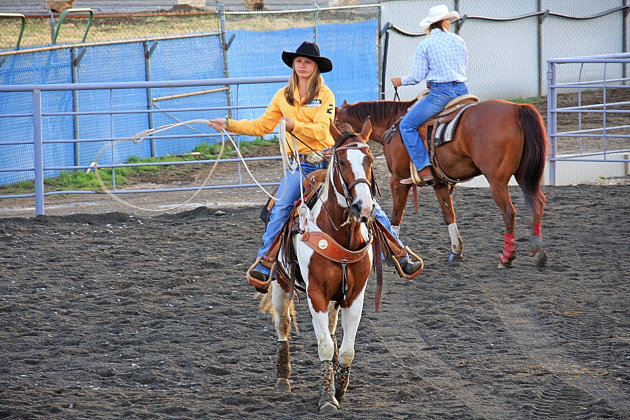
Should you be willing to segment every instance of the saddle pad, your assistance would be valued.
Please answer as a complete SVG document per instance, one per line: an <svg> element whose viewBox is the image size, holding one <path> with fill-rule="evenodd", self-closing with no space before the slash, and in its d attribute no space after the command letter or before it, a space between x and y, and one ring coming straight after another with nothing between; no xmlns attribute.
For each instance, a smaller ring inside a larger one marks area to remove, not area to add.
<svg viewBox="0 0 630 420"><path fill-rule="evenodd" d="M473 102L465 105L460 109L455 117L450 121L445 123L441 123L437 119L438 125L434 131L433 142L436 148L447 142L452 141L453 137L461 116L466 109L472 106L477 104L477 102Z"/></svg>

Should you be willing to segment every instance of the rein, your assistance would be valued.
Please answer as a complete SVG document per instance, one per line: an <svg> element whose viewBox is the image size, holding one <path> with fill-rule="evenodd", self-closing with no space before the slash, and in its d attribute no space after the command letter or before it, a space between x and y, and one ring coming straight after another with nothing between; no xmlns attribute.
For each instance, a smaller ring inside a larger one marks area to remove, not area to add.
<svg viewBox="0 0 630 420"><path fill-rule="evenodd" d="M395 86L394 88L395 92L394 97L394 101L401 101L401 100L398 90L398 86Z"/></svg>

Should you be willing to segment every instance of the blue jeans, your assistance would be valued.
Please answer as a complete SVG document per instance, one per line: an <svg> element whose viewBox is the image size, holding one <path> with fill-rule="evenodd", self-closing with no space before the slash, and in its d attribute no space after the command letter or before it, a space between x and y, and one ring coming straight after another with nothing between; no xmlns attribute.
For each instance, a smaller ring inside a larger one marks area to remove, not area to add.
<svg viewBox="0 0 630 420"><path fill-rule="evenodd" d="M307 174L317 169L326 168L326 161L324 161L317 165L306 163L301 163L302 171L296 170L293 174L286 170L283 178L280 183L277 194L278 198L271 212L269 221L266 230L263 235L263 243L256 256L263 257L268 251L277 235L290 214L295 202L300 198L300 185L304 177L302 174ZM374 215L387 229L394 236L401 246L403 246L396 233L392 231L391 224L387 216L380 207L380 205L375 201ZM266 274L269 274L269 269L259 264L257 268Z"/></svg>
<svg viewBox="0 0 630 420"><path fill-rule="evenodd" d="M430 88L430 93L411 108L400 123L400 130L403 142L406 147L411 159L414 163L417 169L421 170L430 164L429 154L418 132L419 127L442 110L449 101L461 95L470 93L465 82L447 82L445 83L431 83Z"/></svg>

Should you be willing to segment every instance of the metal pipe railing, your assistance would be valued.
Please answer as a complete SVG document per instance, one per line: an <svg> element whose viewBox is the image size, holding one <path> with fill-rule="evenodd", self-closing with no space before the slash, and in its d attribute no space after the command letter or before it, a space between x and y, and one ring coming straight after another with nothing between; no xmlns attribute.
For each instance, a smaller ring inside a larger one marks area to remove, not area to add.
<svg viewBox="0 0 630 420"><path fill-rule="evenodd" d="M42 108L42 93L48 91L107 90L111 92L121 89L139 89L210 86L224 86L269 83L287 83L288 76L275 76L271 77L224 78L197 80L100 83L23 85L10 85L0 86L0 92L32 92L33 113L20 113L19 117L31 117L33 121L33 142L16 141L0 142L0 146L15 144L33 144L33 167L25 168L4 168L0 172L33 171L35 180L35 194L20 195L19 197L35 197L36 215L44 214L44 196L54 194L69 194L77 192L67 191L44 193L44 173L48 170L83 170L91 167L83 165L45 167L44 145L57 143L100 142L108 141L113 143L130 139L128 138L117 138L113 135L114 129L112 116L117 114L169 112L161 109L123 110L114 111L110 93L110 102L108 108L101 111L45 113ZM110 115L110 138L76 139L60 139L44 140L43 117L60 115ZM153 140L201 137L215 137L219 134L208 134L201 133L186 135L155 135L146 137ZM213 163L217 160L197 160L199 161L159 162L150 162L151 166L183 164L194 164ZM127 164L112 164L99 163L99 168L110 168L114 171L121 167L147 166L147 163ZM204 189L251 187L256 184L244 184L240 182L236 184L213 186L205 186ZM186 110L202 112L209 109L220 110L229 107L205 107L203 108L190 108ZM159 190L137 190L115 191L115 183L113 193L154 192ZM278 160L279 156L274 157L246 158L245 161L268 160ZM233 106L228 108L235 109L264 108L261 104L247 107ZM194 187L164 189L160 191L175 191L197 189ZM222 162L239 162L241 159L221 159ZM19 114L7 115L0 115L0 118L12 118ZM17 198L17 195L0 197L1 198ZM261 183L261 185L274 185L278 183ZM182 109L170 110L180 112ZM95 192L80 192L84 194Z"/></svg>

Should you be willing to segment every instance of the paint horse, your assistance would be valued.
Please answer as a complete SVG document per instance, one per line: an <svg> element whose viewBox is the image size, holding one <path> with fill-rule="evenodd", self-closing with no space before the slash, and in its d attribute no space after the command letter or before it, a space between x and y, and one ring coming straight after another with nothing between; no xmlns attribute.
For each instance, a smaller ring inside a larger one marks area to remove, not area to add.
<svg viewBox="0 0 630 420"><path fill-rule="evenodd" d="M276 275L270 286L271 299L278 342L277 377L276 392L290 392L290 360L289 341L293 296L296 279L302 280L318 345L318 352L321 363L321 377L319 411L325 413L336 412L349 383L350 367L354 357L354 343L361 317L368 278L376 252L380 263L380 249L372 231L375 186L372 170L373 159L367 141L372 127L368 119L359 134L348 132L341 134L331 122L331 129L335 142L323 183L307 215L300 219L297 234L294 228L289 229L289 235L279 254ZM339 350L334 336L340 311L343 340ZM377 286L377 311L380 301L381 286Z"/></svg>
<svg viewBox="0 0 630 420"><path fill-rule="evenodd" d="M451 241L450 261L463 259L463 243L457 227L455 212L451 195L455 184L483 174L489 182L491 195L501 212L505 227L504 244L499 263L500 268L511 267L516 248L514 239L516 213L508 189L508 182L513 175L524 194L527 203L533 214L533 234L529 240L536 267L543 267L546 263L546 253L542 248L541 224L546 199L540 188L546 160L547 146L546 133L541 116L531 104L518 104L501 100L486 100L469 107L462 112L452 139L438 147L428 143L435 179L433 185ZM356 128L365 118L370 117L373 127L371 139L382 144L388 167L391 174L390 181L393 203L392 225L399 229L410 191L410 184L403 184L399 181L411 177L410 158L397 127L397 122L415 101L397 101L382 100L358 102L352 105L345 102L336 112L336 124L347 123ZM421 137L427 145L427 127L433 123L433 118L419 129ZM457 103L457 97L450 103Z"/></svg>

